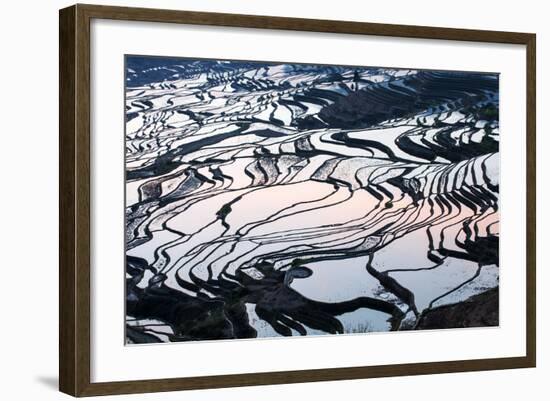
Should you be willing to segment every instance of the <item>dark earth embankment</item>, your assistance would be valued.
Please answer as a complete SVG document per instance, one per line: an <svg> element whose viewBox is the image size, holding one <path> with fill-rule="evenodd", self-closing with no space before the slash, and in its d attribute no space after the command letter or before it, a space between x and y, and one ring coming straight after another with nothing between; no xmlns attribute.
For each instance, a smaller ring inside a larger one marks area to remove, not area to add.
<svg viewBox="0 0 550 401"><path fill-rule="evenodd" d="M415 329L431 329L454 328L477 327L498 326L499 322L499 295L498 286L480 294L473 296L462 302L454 304L446 305L434 308L423 314L418 323Z"/></svg>

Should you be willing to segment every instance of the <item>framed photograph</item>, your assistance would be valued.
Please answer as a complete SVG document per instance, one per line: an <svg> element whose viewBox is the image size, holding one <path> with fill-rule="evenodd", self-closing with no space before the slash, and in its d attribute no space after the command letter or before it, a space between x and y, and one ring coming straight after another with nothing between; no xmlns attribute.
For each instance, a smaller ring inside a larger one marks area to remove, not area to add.
<svg viewBox="0 0 550 401"><path fill-rule="evenodd" d="M85 5L75 5L60 11L60 390L74 396L84 396L534 367L536 362L535 273L535 34Z"/></svg>

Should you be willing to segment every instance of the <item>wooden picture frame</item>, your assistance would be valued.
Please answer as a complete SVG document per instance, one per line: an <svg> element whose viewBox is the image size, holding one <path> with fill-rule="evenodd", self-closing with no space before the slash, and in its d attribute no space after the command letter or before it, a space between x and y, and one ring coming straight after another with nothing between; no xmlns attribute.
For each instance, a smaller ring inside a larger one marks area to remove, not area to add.
<svg viewBox="0 0 550 401"><path fill-rule="evenodd" d="M243 386L353 379L534 367L536 362L535 261L536 231L535 152L536 88L535 84L536 64L536 34L337 21L149 9L85 5L80 4L60 10L59 19L60 36L59 101L60 143L59 234L60 276L59 303L60 319L59 334L59 387L62 392L75 396L87 396ZM91 208L90 185L90 20L101 19L248 28L264 28L280 30L318 32L456 41L486 42L524 45L526 49L527 93L527 109L526 130L527 134L526 253L526 356L358 367L352 367L223 375L93 383L90 378L91 348L90 317L90 212Z"/></svg>

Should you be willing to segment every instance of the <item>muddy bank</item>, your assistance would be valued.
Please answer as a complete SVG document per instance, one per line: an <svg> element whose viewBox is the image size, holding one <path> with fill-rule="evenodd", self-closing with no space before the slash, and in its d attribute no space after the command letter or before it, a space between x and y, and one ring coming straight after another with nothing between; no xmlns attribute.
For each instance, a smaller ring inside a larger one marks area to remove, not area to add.
<svg viewBox="0 0 550 401"><path fill-rule="evenodd" d="M498 326L499 322L499 291L497 287L477 295L473 296L462 302L438 307L425 312L420 318L418 323L415 329L431 329L454 328L477 327Z"/></svg>

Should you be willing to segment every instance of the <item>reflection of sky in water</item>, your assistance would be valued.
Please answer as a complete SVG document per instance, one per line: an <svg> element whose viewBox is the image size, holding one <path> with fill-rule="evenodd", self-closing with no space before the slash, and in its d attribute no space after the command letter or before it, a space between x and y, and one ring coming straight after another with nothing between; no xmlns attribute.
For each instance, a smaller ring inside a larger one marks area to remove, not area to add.
<svg viewBox="0 0 550 401"><path fill-rule="evenodd" d="M311 325L325 328L310 300L332 305L368 296L392 307L394 316L407 311L409 299L381 278L385 273L414 295L415 306L421 311L429 306L458 302L498 284L498 267L490 264L480 269L475 256L463 258L469 251L462 245L498 233L498 78L495 74L263 63L132 56L127 58L126 203L132 226L127 230L128 256L141 257L165 279L164 284L200 303L201 297L224 300L262 288L268 294L283 294L288 299L276 299L282 314L269 315L280 322L302 317L319 319ZM358 310L337 315L346 333L390 330L389 315L361 306ZM255 307L258 298L246 301L247 316L260 337L279 335ZM312 274L281 282L299 265L312 270ZM149 268L136 286L146 290L154 273ZM292 309L296 305L308 305L311 312ZM323 333L306 327L309 335ZM301 330L295 325L293 335Z"/></svg>
<svg viewBox="0 0 550 401"><path fill-rule="evenodd" d="M343 259L335 261L323 261L306 264L314 272L311 277L303 279L296 279L292 282L291 287L308 298L318 301L327 302L335 302L348 301L361 296L375 297L380 295L384 299L396 299L379 285L378 281L367 273L365 267L368 257ZM346 333L354 333L374 331L389 331L390 325L387 321L390 315L366 308L362 308L355 311L336 316L342 323Z"/></svg>
<svg viewBox="0 0 550 401"><path fill-rule="evenodd" d="M376 201L367 191L359 190L352 193L341 187L337 191L329 184L308 181L280 187L260 189L254 192L238 191L243 195L242 202L232 211L230 223L232 227L242 227L245 235L239 238L231 253L228 245L207 256L202 266L206 267L209 260L215 263L210 267L219 272L241 252L250 260L255 256L286 249L292 244L299 246L321 242L320 236L315 234L308 237L299 234L294 241L279 244L267 242L255 249L245 238L251 238L257 245L268 239L272 240L291 229L306 234L321 222L326 225L341 224L356 218L355 224L369 220L361 217L370 213L391 214L398 206L411 207L410 199L404 198L394 204L394 208L387 210L375 210ZM441 266L434 267L434 262L427 258L428 240L425 226L388 243L375 253L372 264L378 271L401 269L409 270L389 273L400 283L414 293L416 306L422 311L436 298L456 288L476 275L477 264L466 260L447 257ZM306 263L314 273L311 277L292 281L291 287L309 299L325 302L337 302L350 300L360 296L377 297L394 302L399 302L395 296L381 287L377 280L366 272L367 256L362 257ZM214 215L229 198L225 192L196 204L186 212L169 221L168 225L175 229L182 227L191 235L193 227L199 228L204 222L202 216ZM338 317L348 332L354 332L364 327L366 331L386 330L388 315L363 308L352 313L347 313ZM462 288L438 301L437 305L460 301L482 290L498 285L498 269L486 268L473 283ZM129 255L145 257L151 263L155 260L154 252L160 245L168 243L176 244L183 236L164 230L154 232L151 240L129 251ZM441 224L429 226L432 236L436 239L443 228L447 239L460 238L461 223L473 217L473 211L464 208L460 213L448 216ZM198 241L181 242L181 244L170 247L169 252L173 262L186 254ZM418 206L404 215L419 221L434 219L431 208ZM493 233L498 233L498 214L488 214L477 227L483 232L490 224ZM321 241L337 244L343 233L328 231ZM350 238L364 239L369 230L358 229ZM199 265L194 273L205 277L206 270ZM443 245L458 249L454 243L447 240ZM252 227L271 215L271 221ZM331 206L324 209L306 210L313 207ZM221 227L211 232L219 236ZM344 202L338 206L331 205L338 202ZM344 234L350 237L350 229ZM299 201L308 203L295 205Z"/></svg>

